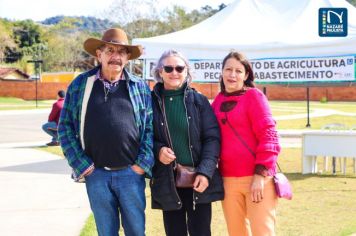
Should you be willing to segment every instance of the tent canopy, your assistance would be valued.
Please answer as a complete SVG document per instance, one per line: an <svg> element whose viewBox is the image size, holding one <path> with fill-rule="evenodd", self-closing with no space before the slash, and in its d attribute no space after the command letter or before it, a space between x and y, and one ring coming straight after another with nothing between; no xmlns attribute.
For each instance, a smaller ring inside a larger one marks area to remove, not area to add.
<svg viewBox="0 0 356 236"><path fill-rule="evenodd" d="M344 55L356 54L356 8L343 0L246 0L237 0L218 13L196 25L183 30L168 34L150 38L135 38L132 43L144 45L144 53L140 58L145 59L158 59L163 51L169 49L175 49L181 52L191 60L200 59L221 59L233 49L240 51L247 55L250 59L273 58L308 57ZM318 24L319 8L348 8L348 35L344 37L320 37L318 31Z"/></svg>

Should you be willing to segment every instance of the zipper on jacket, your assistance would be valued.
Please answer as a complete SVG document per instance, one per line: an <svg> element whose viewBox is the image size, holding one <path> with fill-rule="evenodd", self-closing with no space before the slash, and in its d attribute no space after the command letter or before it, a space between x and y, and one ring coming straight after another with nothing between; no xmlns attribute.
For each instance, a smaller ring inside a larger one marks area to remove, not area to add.
<svg viewBox="0 0 356 236"><path fill-rule="evenodd" d="M195 168L194 161L192 153L192 148L190 136L189 129L190 131L189 125L189 121L187 108L186 101L188 88L186 88L184 92L184 96L183 101L185 109L187 123L188 129L188 139L190 155L192 162L193 168ZM193 195L192 193L193 201L193 210L195 210L195 204L196 206L195 197L195 192L193 188Z"/></svg>
<svg viewBox="0 0 356 236"><path fill-rule="evenodd" d="M185 109L186 117L186 118L188 129L187 128L188 134L188 139L189 147L190 155L193 167L195 167L194 162L193 156L192 154L192 150L191 150L192 148L190 136L189 129L190 131L189 123L188 114L187 107L185 99L187 96L186 94L187 88L184 93L184 99L183 101Z"/></svg>
<svg viewBox="0 0 356 236"><path fill-rule="evenodd" d="M168 128L168 124L164 107L164 105L160 96L154 90L156 97L157 95L158 104L159 102L159 107L163 116L163 121L165 125L164 128L167 140L168 140L168 144L173 151L173 147L171 139ZM176 187L174 187L174 190L178 199L179 199L180 204L179 209L183 208L182 207L182 200L181 200L177 191ZM171 169L173 171L173 165ZM174 172L173 174L172 172L173 176L174 176ZM170 165L172 165L171 163Z"/></svg>
<svg viewBox="0 0 356 236"><path fill-rule="evenodd" d="M171 139L168 127L168 124L165 111L163 102L162 101L161 99L160 101L160 97L158 100L160 109L163 115L163 120L165 124L164 128L167 140L168 140L168 143L171 149L174 151L173 149L173 145Z"/></svg>

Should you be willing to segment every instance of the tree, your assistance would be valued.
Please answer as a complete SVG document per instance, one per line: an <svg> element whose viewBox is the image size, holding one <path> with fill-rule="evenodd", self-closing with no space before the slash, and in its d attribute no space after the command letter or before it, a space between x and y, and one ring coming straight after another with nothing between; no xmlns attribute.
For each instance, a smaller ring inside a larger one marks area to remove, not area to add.
<svg viewBox="0 0 356 236"><path fill-rule="evenodd" d="M75 71L75 66L77 62L84 59L82 47L83 38L80 32L76 32L78 33L72 34L68 38L68 35L53 35L49 38L48 43L48 50L44 54L43 61L44 59L44 70L49 71Z"/></svg>
<svg viewBox="0 0 356 236"><path fill-rule="evenodd" d="M154 7L158 5L158 0L114 0L111 5L109 9L104 12L106 18L118 24L123 26L134 21L145 18L150 19L156 19L158 16L158 11L156 7Z"/></svg>
<svg viewBox="0 0 356 236"><path fill-rule="evenodd" d="M12 36L11 25L11 23L5 20L1 20L0 18L0 63L5 62L6 62L11 58L7 58L8 52L13 50L14 52L17 48L17 45L14 40Z"/></svg>
<svg viewBox="0 0 356 236"><path fill-rule="evenodd" d="M105 18L107 18L111 21L115 22L117 26L124 29L130 38L135 38L140 36L139 30L134 27L138 27L146 33L144 33L146 36L148 31L142 27L147 27L151 29L154 29L158 23L160 16L156 7L158 4L158 0L114 0L112 4L109 9L105 11Z"/></svg>
<svg viewBox="0 0 356 236"><path fill-rule="evenodd" d="M70 20L61 23L51 28L45 35L47 43L47 47L43 57L44 63L44 71L74 71L77 69L87 69L92 65L84 66L85 62L88 58L88 55L85 54L83 50L83 43L87 37L91 36L87 33L76 30L75 21Z"/></svg>
<svg viewBox="0 0 356 236"><path fill-rule="evenodd" d="M182 7L175 4L171 10L168 9L166 10L164 19L167 19L163 22L167 25L163 28L167 30L165 33L168 33L173 32L187 28L199 23L204 20L213 15L225 7L227 5L221 4L218 9L213 9L211 6L207 5L203 7L199 10L194 10L190 12L186 12L185 8Z"/></svg>
<svg viewBox="0 0 356 236"><path fill-rule="evenodd" d="M158 0L113 0L111 7L105 13L104 18L108 18L113 21L101 20L91 17L69 17L63 16L53 17L45 21L47 25L39 24L31 20L17 21L11 21L0 18L0 62L11 63L15 62L20 66L25 65L28 59L44 59L43 67L44 71L56 71L60 70L71 71L78 69L85 70L92 67L94 63L93 59L86 54L83 50L83 41L90 36L100 38L103 30L112 27L119 27L124 29L130 38L151 37L177 31L189 27L202 21L224 8L226 5L222 3L216 10L207 5L198 10L187 12L183 7L177 6L161 11L157 10Z"/></svg>
<svg viewBox="0 0 356 236"><path fill-rule="evenodd" d="M356 7L356 0L346 0L355 7Z"/></svg>
<svg viewBox="0 0 356 236"><path fill-rule="evenodd" d="M168 12L167 23L169 28L169 32L174 32L191 26L192 24L191 18L186 13L184 8L179 6L175 5L172 11Z"/></svg>
<svg viewBox="0 0 356 236"><path fill-rule="evenodd" d="M220 11L224 9L224 8L228 6L223 3L221 3L218 7L218 11Z"/></svg>
<svg viewBox="0 0 356 236"><path fill-rule="evenodd" d="M26 20L22 21L19 21L14 24L13 33L14 33L15 39L20 48L29 47L30 47L35 44L41 43L42 41L42 36L43 32L42 29L39 24L36 23L31 20Z"/></svg>
<svg viewBox="0 0 356 236"><path fill-rule="evenodd" d="M127 24L124 27L126 31L126 29L131 33L129 33L132 38L138 38L151 37L167 33L169 29L167 24L161 21L157 20L148 19L144 18L146 19L140 19Z"/></svg>
<svg viewBox="0 0 356 236"><path fill-rule="evenodd" d="M12 24L12 30L11 35L14 42L17 46L7 47L5 54L8 62L15 62L21 60L25 56L28 58L36 58L40 57L45 46L42 40L43 31L40 25L36 23L31 20L27 20L23 21L17 21Z"/></svg>

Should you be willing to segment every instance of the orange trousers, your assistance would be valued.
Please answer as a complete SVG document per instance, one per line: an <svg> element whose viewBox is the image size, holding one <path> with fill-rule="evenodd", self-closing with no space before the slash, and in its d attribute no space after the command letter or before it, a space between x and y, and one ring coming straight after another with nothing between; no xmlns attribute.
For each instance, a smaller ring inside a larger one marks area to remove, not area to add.
<svg viewBox="0 0 356 236"><path fill-rule="evenodd" d="M223 180L225 193L225 197L222 203L223 210L228 230L229 236L268 236L275 235L276 209L278 199L276 195L272 177L265 177L264 193L263 191L264 196L262 201L258 203L252 202L250 194L250 188L253 176L247 176L245 177L224 177Z"/></svg>

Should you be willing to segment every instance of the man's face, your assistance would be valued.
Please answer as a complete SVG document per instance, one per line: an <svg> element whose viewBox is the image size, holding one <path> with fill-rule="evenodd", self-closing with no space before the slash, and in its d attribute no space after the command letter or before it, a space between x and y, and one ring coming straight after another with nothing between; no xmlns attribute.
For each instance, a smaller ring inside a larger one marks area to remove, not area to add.
<svg viewBox="0 0 356 236"><path fill-rule="evenodd" d="M117 45L117 46L107 44L100 49L96 50L98 60L102 65L102 69L104 73L106 76L110 76L111 77L106 79L111 79L120 75L125 65L128 63L128 59L130 55L126 47Z"/></svg>

